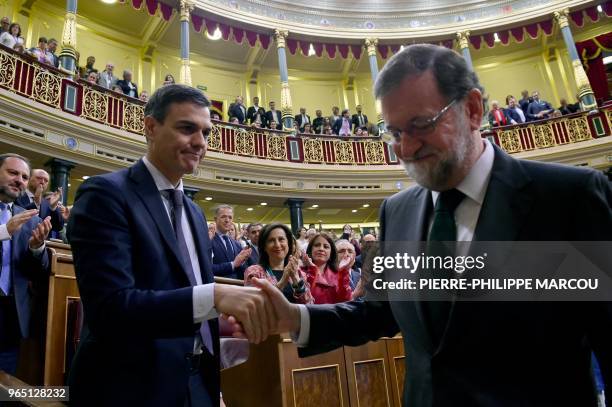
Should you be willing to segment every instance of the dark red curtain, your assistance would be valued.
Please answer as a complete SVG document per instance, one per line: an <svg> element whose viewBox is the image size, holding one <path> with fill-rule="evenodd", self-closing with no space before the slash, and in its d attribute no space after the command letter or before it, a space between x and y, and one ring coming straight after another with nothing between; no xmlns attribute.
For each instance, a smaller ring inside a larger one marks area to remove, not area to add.
<svg viewBox="0 0 612 407"><path fill-rule="evenodd" d="M606 70L603 61L603 50L612 52L612 33L607 33L588 40L576 43L577 50L585 68L588 78L596 98L606 100L609 98L609 92L606 74Z"/></svg>

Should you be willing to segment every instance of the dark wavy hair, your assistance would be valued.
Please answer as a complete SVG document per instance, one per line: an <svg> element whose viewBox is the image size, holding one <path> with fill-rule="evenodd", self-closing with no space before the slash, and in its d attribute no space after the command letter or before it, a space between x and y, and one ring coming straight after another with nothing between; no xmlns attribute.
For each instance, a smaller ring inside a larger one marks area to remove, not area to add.
<svg viewBox="0 0 612 407"><path fill-rule="evenodd" d="M258 243L259 259L259 265L265 268L270 266L269 257L265 249L267 240L272 231L276 229L282 229L286 235L288 247L288 253L285 257L284 262L285 267L289 261L289 257L293 254L296 246L296 242L290 229L285 225L281 223L272 223L263 227L261 231Z"/></svg>
<svg viewBox="0 0 612 407"><path fill-rule="evenodd" d="M313 246L315 241L320 237L324 238L329 244L331 249L330 256L327 262L327 267L329 267L333 272L337 272L337 264L336 266L337 258L337 252L334 243L332 239L328 234L324 233L318 233L311 239L309 243L306 251L308 256L312 259L312 252Z"/></svg>
<svg viewBox="0 0 612 407"><path fill-rule="evenodd" d="M144 109L144 115L154 117L158 122L163 124L171 104L176 103L192 103L202 107L210 107L210 100L199 90L185 85L177 84L171 84L157 89L149 99Z"/></svg>

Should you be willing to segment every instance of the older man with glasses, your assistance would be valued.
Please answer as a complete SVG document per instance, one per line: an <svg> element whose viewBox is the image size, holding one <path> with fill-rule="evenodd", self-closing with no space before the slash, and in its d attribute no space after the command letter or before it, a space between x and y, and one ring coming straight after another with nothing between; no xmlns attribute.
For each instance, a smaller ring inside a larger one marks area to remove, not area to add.
<svg viewBox="0 0 612 407"><path fill-rule="evenodd" d="M10 24L10 20L9 18L5 16L0 19L0 34L4 32L8 32Z"/></svg>

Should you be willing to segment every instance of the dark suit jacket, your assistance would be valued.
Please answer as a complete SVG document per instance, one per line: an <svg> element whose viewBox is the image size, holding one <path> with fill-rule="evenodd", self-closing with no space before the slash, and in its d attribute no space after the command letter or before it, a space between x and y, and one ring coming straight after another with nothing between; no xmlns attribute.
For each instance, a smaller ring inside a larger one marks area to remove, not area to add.
<svg viewBox="0 0 612 407"><path fill-rule="evenodd" d="M186 271L170 221L154 181L143 162L139 162L130 168L89 179L78 189L68 228L68 234L72 247L76 274L84 310L84 326L80 344L72 364L69 377L71 405L182 406L187 394L190 368L185 356L193 351L195 337L201 325L193 323L193 294L194 276ZM201 209L186 197L183 202L191 226L201 270L202 280L205 284L213 281L207 224ZM211 399L218 404L219 388L218 356L219 352L217 319L208 321L213 337L215 360L200 369ZM98 391L102 382L106 391Z"/></svg>
<svg viewBox="0 0 612 407"><path fill-rule="evenodd" d="M247 108L242 105L235 103L230 108L228 111L229 118L234 117L238 118L240 124L244 124L246 121L247 116L246 113L246 109ZM244 107L245 111L243 113L241 106Z"/></svg>
<svg viewBox="0 0 612 407"><path fill-rule="evenodd" d="M129 95L130 91L130 88L127 81L122 79L117 81L116 84L117 85L121 87L123 92L125 95ZM138 98L138 90L137 86L133 81L132 84L134 87L135 94L134 98Z"/></svg>
<svg viewBox="0 0 612 407"><path fill-rule="evenodd" d="M316 134L320 134L322 130L322 127L324 123L325 118L323 117L315 117L313 120L313 130L315 133Z"/></svg>
<svg viewBox="0 0 612 407"><path fill-rule="evenodd" d="M247 111L247 118L249 122L251 124L256 120L257 110L254 106L250 106ZM266 118L265 109L260 106L259 108L260 112L261 124L263 128L267 125Z"/></svg>
<svg viewBox="0 0 612 407"><path fill-rule="evenodd" d="M41 206L39 212L39 217L44 220L48 215L51 219L52 230L58 232L62 230L64 226L64 220L59 207L52 211L49 203L44 197L41 201ZM28 210L33 209L37 209L36 205L29 197L25 192L15 200L15 204L23 208Z"/></svg>
<svg viewBox="0 0 612 407"><path fill-rule="evenodd" d="M529 106L529 104L533 102L533 98L530 97L526 99L520 99L518 102L520 107L523 111L526 117L526 121L527 119L527 110Z"/></svg>
<svg viewBox="0 0 612 407"><path fill-rule="evenodd" d="M11 238L11 265L12 289L16 307L11 312L16 312L17 318L19 325L19 332L12 332L5 329L7 321L14 319L14 314L10 315L4 314L0 315L0 342L4 342L8 338L19 338L19 336L26 338L30 336L31 303L32 299L30 293L30 282L36 280L44 280L48 278L49 270L49 258L45 249L39 258L35 257L29 248L29 240L33 230L41 221L38 217L33 217L18 230ZM18 205L13 205L13 216L20 213L25 210Z"/></svg>
<svg viewBox="0 0 612 407"><path fill-rule="evenodd" d="M404 406L597 406L590 361L592 349L597 356L609 390L612 378L612 303L546 302L456 302L452 304L446 330L439 344L433 344L423 314L422 303L365 301L333 305L307 306L311 317L309 347L300 349L301 356L328 351L343 344L354 346L402 331L406 357L406 372L403 401ZM495 158L491 177L474 235L475 241L612 241L612 188L603 174L592 170L517 160L495 148ZM431 205L431 192L418 185L388 198L381 207L381 241L422 241L428 223L428 209Z"/></svg>
<svg viewBox="0 0 612 407"><path fill-rule="evenodd" d="M343 117L341 117L335 121L332 125L332 130L334 134L339 135L340 131L342 127L343 121ZM350 126L350 119L349 121L349 128Z"/></svg>
<svg viewBox="0 0 612 407"><path fill-rule="evenodd" d="M514 120L518 124L519 124L524 122L521 118L518 112L514 109L506 108L508 109L504 109L505 114L508 119L510 125L510 120ZM526 119L526 114L523 110L523 114L525 117L525 121Z"/></svg>
<svg viewBox="0 0 612 407"><path fill-rule="evenodd" d="M300 129L303 129L305 124L306 123L302 123L302 121L303 119L301 114L297 114L294 118L295 122L297 122ZM307 119L308 119L308 123L311 123L312 125L312 122L309 115L306 115Z"/></svg>
<svg viewBox="0 0 612 407"><path fill-rule="evenodd" d="M276 129L278 130L282 130L282 115L280 110L275 110L276 115L273 118L272 111L267 111L266 114L267 125L269 125L272 120L276 121L277 123Z"/></svg>
<svg viewBox="0 0 612 407"><path fill-rule="evenodd" d="M212 269L215 276L219 276L244 280L244 272L247 266L244 262L240 267L234 268L232 267L231 262L234 260L235 256L239 254L242 248L238 242L232 239L230 241L233 247L234 257L233 257L226 251L224 242L221 239L217 233L212 240L212 263L213 261Z"/></svg>
<svg viewBox="0 0 612 407"><path fill-rule="evenodd" d="M353 133L358 126L359 128L359 116L358 114L354 114L352 115ZM362 115L364 122L363 126L367 125L368 121L368 119L366 115L362 113Z"/></svg>

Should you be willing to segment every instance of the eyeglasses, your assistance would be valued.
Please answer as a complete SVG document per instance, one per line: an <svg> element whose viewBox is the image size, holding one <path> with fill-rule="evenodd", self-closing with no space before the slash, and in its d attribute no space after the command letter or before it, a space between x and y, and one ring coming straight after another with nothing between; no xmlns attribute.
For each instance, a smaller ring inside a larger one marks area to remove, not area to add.
<svg viewBox="0 0 612 407"><path fill-rule="evenodd" d="M387 130L383 135L384 140L388 142L399 142L399 141L403 132L413 137L423 137L433 133L438 122L442 117L459 99L455 98L430 119L418 117L409 122L405 129Z"/></svg>

